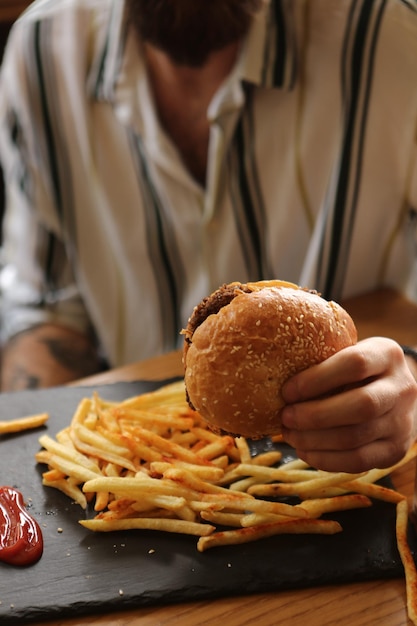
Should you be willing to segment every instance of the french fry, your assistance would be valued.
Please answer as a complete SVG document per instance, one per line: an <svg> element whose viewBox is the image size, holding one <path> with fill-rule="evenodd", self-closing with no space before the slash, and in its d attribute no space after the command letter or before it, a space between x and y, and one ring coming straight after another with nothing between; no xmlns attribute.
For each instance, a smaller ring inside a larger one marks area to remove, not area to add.
<svg viewBox="0 0 417 626"><path fill-rule="evenodd" d="M102 477L98 478L93 478L85 482L83 489L84 493L96 493L100 491L108 491L116 496L129 497L133 500L139 500L150 495L171 495L179 497L190 498L196 499L199 494L170 481L148 478L138 479L138 477L131 478L123 477Z"/></svg>
<svg viewBox="0 0 417 626"><path fill-rule="evenodd" d="M224 508L221 503L211 502L204 502L200 500L190 500L188 503L191 509L197 512L201 513L207 511L219 511Z"/></svg>
<svg viewBox="0 0 417 626"><path fill-rule="evenodd" d="M221 454L223 455L211 459L211 465L215 466L224 470L226 470L229 464L229 459L227 455L225 454Z"/></svg>
<svg viewBox="0 0 417 626"><path fill-rule="evenodd" d="M62 479L63 479L67 478L65 474L59 470L55 469L50 469L52 470L46 471L43 474L43 480L46 482L52 483Z"/></svg>
<svg viewBox="0 0 417 626"><path fill-rule="evenodd" d="M242 520L244 516L243 514L239 513L226 512L218 511L203 510L201 513L201 518L216 525L228 527L242 527Z"/></svg>
<svg viewBox="0 0 417 626"><path fill-rule="evenodd" d="M194 464L202 464L207 463L205 459L186 448L148 430L138 425L135 430L136 431L136 435L141 441L149 446L153 446L158 450L169 457L173 457Z"/></svg>
<svg viewBox="0 0 417 626"><path fill-rule="evenodd" d="M43 478L42 484L48 487L52 487L61 491L65 494L72 500L78 504L84 509L88 508L87 507L87 500L86 496L79 487L73 480L60 478L62 479L50 481L46 478Z"/></svg>
<svg viewBox="0 0 417 626"><path fill-rule="evenodd" d="M241 527L247 527L256 526L262 524L266 524L274 522L284 521L289 520L287 516L271 513L250 513L242 515L241 522Z"/></svg>
<svg viewBox="0 0 417 626"><path fill-rule="evenodd" d="M398 550L403 564L405 577L406 587L407 609L408 615L413 624L417 625L417 572L415 562L407 540L408 518L408 503L405 498L397 504L396 511L396 533Z"/></svg>
<svg viewBox="0 0 417 626"><path fill-rule="evenodd" d="M310 469L306 470L300 469L294 469L289 471L282 467L277 468L253 463L241 463L234 469L234 476L251 476L257 478L259 482L264 482L281 481L284 483L289 483L315 480L316 482L320 478L325 478L329 476L325 472L313 471ZM320 487L321 483L315 483L315 488ZM326 486L326 481L323 481L323 486Z"/></svg>
<svg viewBox="0 0 417 626"><path fill-rule="evenodd" d="M286 462L286 463L282 465L282 469L284 469L288 471L298 469L311 469L309 465L304 461L300 459L294 459L294 460Z"/></svg>
<svg viewBox="0 0 417 626"><path fill-rule="evenodd" d="M97 455L99 458L133 471L137 469L132 462L130 450L123 449L122 447L111 443L110 439L103 437L98 433L91 430L79 424L76 424L71 434L74 445L82 452L88 455Z"/></svg>
<svg viewBox="0 0 417 626"><path fill-rule="evenodd" d="M268 467L247 463L241 462L235 469L235 475L240 476L256 477L260 481L264 481L269 482L274 480L278 480L283 476L283 471L279 469L272 467Z"/></svg>
<svg viewBox="0 0 417 626"><path fill-rule="evenodd" d="M199 465L187 463L180 461L175 461L175 468L182 469L192 473L195 476L202 480L214 482L218 482L224 476L224 469L214 466ZM173 468L173 464L169 462L152 462L150 465L151 472L155 472L164 475L165 472Z"/></svg>
<svg viewBox="0 0 417 626"><path fill-rule="evenodd" d="M103 520L98 519L82 520L78 522L87 529L102 532L106 532L135 529L163 531L164 532L194 535L201 537L206 536L214 531L215 527L208 524L191 522L177 519L155 518L129 518L125 519Z"/></svg>
<svg viewBox="0 0 417 626"><path fill-rule="evenodd" d="M101 511L105 509L108 505L110 499L110 495L109 492L105 492L101 491L103 492L97 492L96 494L94 508L95 511Z"/></svg>
<svg viewBox="0 0 417 626"><path fill-rule="evenodd" d="M156 462L164 460L164 456L161 451L159 451L145 443L143 443L132 438L128 443L128 446L134 456L146 462Z"/></svg>
<svg viewBox="0 0 417 626"><path fill-rule="evenodd" d="M321 474L316 478L312 475L311 479L300 482L290 483L279 483L275 484L275 495L286 496L297 496L303 499L307 497L311 497L311 494L321 493L320 491L328 488L342 485L342 490L345 482L356 479L363 475L363 473L355 474L349 474L341 472L335 473L326 473Z"/></svg>
<svg viewBox="0 0 417 626"><path fill-rule="evenodd" d="M221 494L226 493L227 495L230 491L224 488L206 480L203 480L193 473L183 468L177 467L172 467L164 472L164 478L168 479L188 488L192 491L202 493L216 493Z"/></svg>
<svg viewBox="0 0 417 626"><path fill-rule="evenodd" d="M235 442L237 448L239 452L240 460L241 463L251 463L251 455L248 443L244 437L236 437Z"/></svg>
<svg viewBox="0 0 417 626"><path fill-rule="evenodd" d="M229 494L225 493L208 493L201 496L203 501L223 503L225 508L236 510L267 513L272 513L294 518L303 518L307 517L307 512L302 506L296 505L291 505L281 502L274 502L263 500L259 500L248 495L236 492L230 492Z"/></svg>
<svg viewBox="0 0 417 626"><path fill-rule="evenodd" d="M225 472L220 484L228 485L226 484L232 485L243 476L254 479L247 482L248 487L261 481L270 481L279 479L279 477L287 479L289 473L287 472L283 473L284 470L269 466L274 462L278 462L281 457L280 453L278 456L269 453L265 453L259 461L256 456L251 463L238 463L229 470L231 471ZM232 486L231 488L237 488Z"/></svg>
<svg viewBox="0 0 417 626"><path fill-rule="evenodd" d="M100 472L97 462L89 457L79 452L72 446L62 444L56 441L47 435L44 435L39 438L39 443L47 450L59 457L61 457L79 465L95 473L99 474Z"/></svg>
<svg viewBox="0 0 417 626"><path fill-rule="evenodd" d="M230 484L229 489L233 491L235 491L248 492L249 488L253 485L258 483L258 479L254 477L249 477L239 480L237 480Z"/></svg>
<svg viewBox="0 0 417 626"><path fill-rule="evenodd" d="M267 452L261 453L256 456L251 458L251 463L255 465L259 465L270 466L274 465L279 462L282 458L282 453L276 450L272 450Z"/></svg>
<svg viewBox="0 0 417 626"><path fill-rule="evenodd" d="M117 423L120 421L127 427L131 424L135 425L139 420L142 425L155 429L155 427L160 427L160 429L163 433L170 429L188 430L195 424L192 418L174 414L170 415L163 413L152 412L144 410L121 408L116 408L111 412L114 416Z"/></svg>
<svg viewBox="0 0 417 626"><path fill-rule="evenodd" d="M345 482L343 485L348 491L352 491L366 495L372 498L379 499L387 502L398 503L406 497L395 490L371 483L361 482L357 480Z"/></svg>
<svg viewBox="0 0 417 626"><path fill-rule="evenodd" d="M360 494L351 494L347 495L337 496L329 498L310 499L304 500L302 506L308 513L310 517L317 518L326 513L351 509L368 507L372 505L372 501L367 496Z"/></svg>
<svg viewBox="0 0 417 626"><path fill-rule="evenodd" d="M49 413L41 413L37 414L23 417L6 421L0 421L0 435L16 433L24 431L31 429L37 428L43 425L48 421L49 417Z"/></svg>
<svg viewBox="0 0 417 626"><path fill-rule="evenodd" d="M325 520L309 519L305 520L299 519L274 522L241 529L214 533L208 536L202 537L198 540L197 547L198 551L202 552L210 548L227 545L234 545L244 543L279 534L308 534L312 533L327 534L334 534L341 531L342 529L339 523L331 520Z"/></svg>
<svg viewBox="0 0 417 626"><path fill-rule="evenodd" d="M203 446L198 449L198 456L203 459L210 460L224 454L229 454L227 455L232 456L235 451L234 445L233 438L226 436L217 441L213 441Z"/></svg>
<svg viewBox="0 0 417 626"><path fill-rule="evenodd" d="M290 482L286 483L281 482L279 483L266 483L256 484L248 488L248 493L253 496L262 497L301 496L301 491L304 498L318 498L335 497L346 494L346 489L335 487L325 487L313 489L310 485L304 484L302 489L298 490L298 485Z"/></svg>
<svg viewBox="0 0 417 626"><path fill-rule="evenodd" d="M89 468L82 466L75 461L66 458L55 454L50 454L48 457L48 464L50 467L58 470L72 478L76 479L80 482L84 482L96 478L97 474Z"/></svg>

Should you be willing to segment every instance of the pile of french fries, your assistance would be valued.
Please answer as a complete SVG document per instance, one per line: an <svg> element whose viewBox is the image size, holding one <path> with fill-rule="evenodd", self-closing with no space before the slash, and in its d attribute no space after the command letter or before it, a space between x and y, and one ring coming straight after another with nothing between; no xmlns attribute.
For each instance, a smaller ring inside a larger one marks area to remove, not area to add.
<svg viewBox="0 0 417 626"><path fill-rule="evenodd" d="M105 401L96 393L80 402L69 425L53 438L44 433L39 440L42 448L36 455L36 461L49 467L43 474L43 484L60 490L86 510L89 504L96 511L93 519L81 519L79 524L93 531L112 531L134 529L146 529L198 536L197 549L202 552L212 547L243 543L282 533L309 533L332 534L343 531L339 521L321 518L324 513L372 506L372 498L392 502L397 508L397 542L406 573L408 608L411 619L417 624L417 579L413 558L407 543L408 506L406 497L394 490L375 483L403 464L417 457L417 443L398 465L382 470L376 469L359 474L333 473L313 470L301 460L282 462L281 452L275 448L253 457L246 439L216 434L209 430L198 414L187 406L183 380L150 392L118 402Z"/></svg>

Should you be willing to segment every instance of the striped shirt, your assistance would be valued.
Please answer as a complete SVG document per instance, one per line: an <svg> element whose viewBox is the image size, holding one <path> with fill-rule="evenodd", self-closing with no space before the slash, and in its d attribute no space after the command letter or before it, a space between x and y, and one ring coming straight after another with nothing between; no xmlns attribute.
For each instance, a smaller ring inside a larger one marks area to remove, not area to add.
<svg viewBox="0 0 417 626"><path fill-rule="evenodd" d="M180 345L180 332L196 303L223 282L279 278L316 288L327 298L340 299L383 286L392 286L417 300L416 251L417 177L417 0L269 0L254 21L234 69L211 101L208 111L210 138L206 187L199 186L184 166L177 150L158 122L136 33L129 27L123 0L36 0L14 26L2 70L0 90L0 147L7 188L2 281L3 340L23 329L45 321L62 323L83 331L93 328L106 357L113 366L161 353Z"/></svg>

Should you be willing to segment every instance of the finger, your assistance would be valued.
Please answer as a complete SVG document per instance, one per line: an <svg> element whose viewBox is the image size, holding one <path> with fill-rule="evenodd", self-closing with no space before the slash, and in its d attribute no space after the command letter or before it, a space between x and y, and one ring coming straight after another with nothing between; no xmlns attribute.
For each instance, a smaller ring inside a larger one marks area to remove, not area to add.
<svg viewBox="0 0 417 626"><path fill-rule="evenodd" d="M385 372L390 371L394 368L404 364L404 355L399 345L390 339L382 338L373 338L368 340L364 340L353 346L345 348L321 363L311 367L299 373L286 382L282 390L282 394L286 403L298 402L312 398L331 394L338 390L371 378L380 376Z"/></svg>
<svg viewBox="0 0 417 626"><path fill-rule="evenodd" d="M386 414L394 409L398 400L398 389L393 380L384 378L370 382L366 385L344 391L336 395L286 406L282 409L281 418L283 427L292 430L320 430L328 428L334 428L367 422Z"/></svg>
<svg viewBox="0 0 417 626"><path fill-rule="evenodd" d="M398 442L399 447L409 446L412 440L413 420L412 414L401 414L389 412L377 419L364 421L356 425L338 427L319 430L289 430L283 427L282 432L284 440L296 449L316 451L345 451L354 450L379 440Z"/></svg>
<svg viewBox="0 0 417 626"><path fill-rule="evenodd" d="M313 467L324 471L337 472L342 471L345 472L354 473L366 471L372 468L383 468L390 467L401 460L407 452L408 448L407 442L393 442L389 440L382 439L353 450L341 451L336 451L330 450L326 451L308 450L296 449L298 457Z"/></svg>
<svg viewBox="0 0 417 626"><path fill-rule="evenodd" d="M361 423L354 426L344 426L335 428L316 430L291 430L284 428L282 430L283 440L296 449L323 452L330 450L335 451L349 451L371 443L376 440L383 439L390 435L390 428L387 424L388 419L381 419Z"/></svg>

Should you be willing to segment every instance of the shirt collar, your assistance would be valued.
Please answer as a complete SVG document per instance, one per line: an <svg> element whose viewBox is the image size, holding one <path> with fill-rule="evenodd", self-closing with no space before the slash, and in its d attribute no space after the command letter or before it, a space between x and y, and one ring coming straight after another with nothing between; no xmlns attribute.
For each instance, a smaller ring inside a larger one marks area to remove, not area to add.
<svg viewBox="0 0 417 626"><path fill-rule="evenodd" d="M248 35L243 43L239 57L235 66L228 78L215 95L209 107L208 118L213 121L242 107L245 100L245 94L244 85L253 85L273 89L279 89L289 91L294 86L297 55L294 34L294 24L295 20L292 0L264 0L262 9L255 17Z"/></svg>
<svg viewBox="0 0 417 626"><path fill-rule="evenodd" d="M239 63L241 80L259 86L289 90L294 86L297 62L296 46L294 25L295 21L294 0L264 0L263 8L254 19L252 26L244 45Z"/></svg>

